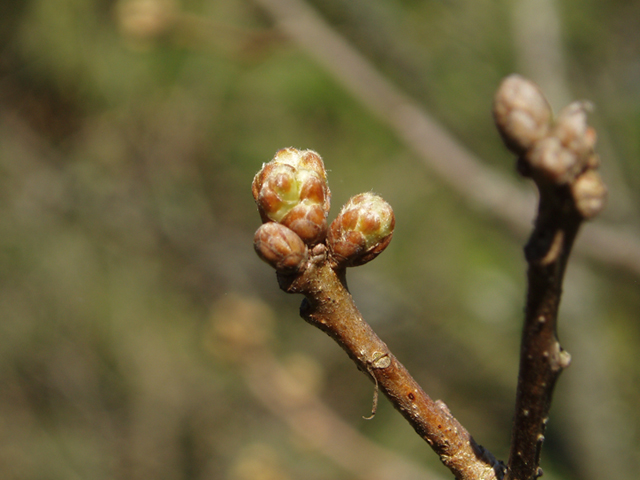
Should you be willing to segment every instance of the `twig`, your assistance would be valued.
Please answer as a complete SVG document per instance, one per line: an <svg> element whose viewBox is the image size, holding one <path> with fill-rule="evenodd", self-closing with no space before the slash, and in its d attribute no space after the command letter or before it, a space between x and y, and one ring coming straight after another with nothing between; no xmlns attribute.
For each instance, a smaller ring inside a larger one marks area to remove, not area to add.
<svg viewBox="0 0 640 480"><path fill-rule="evenodd" d="M306 321L327 333L344 349L360 370L374 378L381 390L421 437L429 444L440 457L442 461L454 474L456 478L469 480L502 478L502 465L488 452L475 441L467 431L451 414L442 402L432 400L422 389L361 316L347 288L343 270L334 271L327 260L326 250L322 244L315 248L314 256L303 271L299 274L291 276L279 274L279 282L282 289L290 293L303 293L306 298L301 307L301 315Z"/></svg>
<svg viewBox="0 0 640 480"><path fill-rule="evenodd" d="M330 207L330 193L323 161L315 151L307 150L301 151L291 147L279 150L271 161L264 164L253 180L251 188L262 222L254 237L254 248L259 257L276 270L280 288L289 293L302 293L305 297L299 313L305 320L328 334L344 349L360 370L369 376L396 408L439 456L442 462L461 480L501 480L505 467L480 446L451 414L444 403L432 400L422 389L361 316L346 286L346 268L362 265L376 258L391 241L396 220L391 206L379 196L369 192L355 195L344 205L331 225L327 225L327 217Z"/></svg>
<svg viewBox="0 0 640 480"><path fill-rule="evenodd" d="M361 316L347 288L345 268L362 265L379 255L391 240L396 219L391 208L380 196L370 193L355 195L343 207L335 220L328 227L327 218L330 206L330 192L322 159L316 152L289 147L278 151L271 162L264 164L252 181L252 192L263 223L254 235L254 248L259 257L276 269L279 287L287 293L300 293L305 296L300 313L306 321L327 333L344 349L360 370L370 376L395 407L439 456L456 478L465 480L502 479L505 467L476 442L442 402L431 399ZM505 145L518 155L518 171L534 180L540 192L539 210L534 231L525 249L529 270L527 311L523 336L515 419L508 475L512 479L531 480L540 476L538 465L554 387L559 374L569 363L569 355L562 350L556 337L556 322L563 278L570 251L582 220L595 217L604 207L606 188L596 170L600 162L594 150L597 134L586 122L587 103L578 101L564 108L556 119L552 119L550 106L536 85L516 74L502 81L494 100L494 119Z"/></svg>
<svg viewBox="0 0 640 480"><path fill-rule="evenodd" d="M542 197L539 214L535 229L525 250L528 263L528 293L524 326L521 347L520 369L516 401L516 411L513 428L507 478L529 480L542 475L538 466L555 383L563 369L569 365L570 355L560 347L556 334L557 316L565 268L582 219L575 211L570 193L566 188Z"/></svg>
<svg viewBox="0 0 640 480"><path fill-rule="evenodd" d="M213 305L208 335L204 336L207 349L218 359L237 364L250 391L265 408L283 421L289 428L330 460L350 473L354 479L371 480L443 480L441 476L422 466L416 464L398 454L377 444L337 416L317 395L318 377L312 370L288 367L276 358L273 352L274 314L269 306L253 297L234 294L225 295ZM299 360L292 365L301 366Z"/></svg>

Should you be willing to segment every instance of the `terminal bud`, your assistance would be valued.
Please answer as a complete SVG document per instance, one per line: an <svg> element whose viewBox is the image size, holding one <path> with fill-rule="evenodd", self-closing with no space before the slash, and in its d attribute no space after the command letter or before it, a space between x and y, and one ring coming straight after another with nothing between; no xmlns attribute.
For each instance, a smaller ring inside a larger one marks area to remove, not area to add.
<svg viewBox="0 0 640 480"><path fill-rule="evenodd" d="M581 169L594 169L599 167L599 158L595 151L595 147L597 136L594 128L587 125L587 113L594 109L590 102L582 101L574 102L563 109L557 117L553 131L553 135L559 139L565 147L576 154L580 162Z"/></svg>
<svg viewBox="0 0 640 480"><path fill-rule="evenodd" d="M559 139L565 147L575 152L579 155L583 155L591 153L594 148L596 139L595 130L587 125L587 113L593 109L591 103L583 101L578 101L570 104L561 110L556 119L552 134Z"/></svg>
<svg viewBox="0 0 640 480"><path fill-rule="evenodd" d="M493 111L494 118L500 134L507 147L519 156L528 150L533 144L546 136L549 130L552 114L549 104L537 85L521 76L513 73L502 81L494 98Z"/></svg>
<svg viewBox="0 0 640 480"><path fill-rule="evenodd" d="M287 148L278 151L272 161L264 165L254 178L252 186L252 192L263 222L273 221L289 227L309 246L325 240L327 228L327 219L330 203L330 192L328 187L324 165L319 155L315 152L308 150L298 150L294 148Z"/></svg>

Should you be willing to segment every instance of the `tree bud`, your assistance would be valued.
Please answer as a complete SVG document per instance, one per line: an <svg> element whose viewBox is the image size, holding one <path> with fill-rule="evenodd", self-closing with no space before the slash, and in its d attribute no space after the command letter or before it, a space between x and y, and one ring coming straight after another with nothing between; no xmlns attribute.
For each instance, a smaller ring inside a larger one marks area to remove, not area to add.
<svg viewBox="0 0 640 480"><path fill-rule="evenodd" d="M505 78L499 87L494 99L493 111L495 122L506 146L515 153L520 155L527 151L533 144L547 135L551 119L551 108L539 88L532 82L517 74L513 74Z"/></svg>
<svg viewBox="0 0 640 480"><path fill-rule="evenodd" d="M549 136L536 143L533 147L525 156L531 168L532 176L535 178L541 176L557 185L565 184L573 180L580 171L581 167L577 155L572 151L564 147L559 139L553 136Z"/></svg>
<svg viewBox="0 0 640 480"><path fill-rule="evenodd" d="M395 218L391 206L379 196L371 193L365 193L353 196L342 209L340 213L330 226L327 241L332 257L338 266L357 266L368 262L381 253L390 242L395 224Z"/></svg>
<svg viewBox="0 0 640 480"><path fill-rule="evenodd" d="M556 119L553 131L553 135L557 137L565 147L571 150L584 159L592 153L594 149L596 140L595 130L587 125L587 112L592 110L592 106L589 102L577 101L562 109Z"/></svg>
<svg viewBox="0 0 640 480"><path fill-rule="evenodd" d="M254 247L256 252L260 258L273 267L280 273L294 273L301 267L306 260L307 256L307 250L305 245L298 235L293 231L285 226L274 222L268 222L260 226L256 232L254 238Z"/></svg>
<svg viewBox="0 0 640 480"><path fill-rule="evenodd" d="M327 230L327 216L330 205L330 193L322 160L318 154L309 150L300 151L294 148L287 148L278 151L272 161L264 165L260 172L253 178L252 191L263 222L273 221L278 222L292 229L305 243L312 245L323 240Z"/></svg>
<svg viewBox="0 0 640 480"><path fill-rule="evenodd" d="M571 191L575 202L576 208L583 218L588 219L595 217L604 207L607 193L606 187L598 173L592 170L588 170L579 176L571 186Z"/></svg>

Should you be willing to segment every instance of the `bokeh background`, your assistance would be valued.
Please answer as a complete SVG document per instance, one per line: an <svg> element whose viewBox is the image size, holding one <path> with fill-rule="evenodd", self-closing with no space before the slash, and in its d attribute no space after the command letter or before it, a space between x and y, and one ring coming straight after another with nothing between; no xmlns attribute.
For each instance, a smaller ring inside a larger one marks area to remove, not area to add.
<svg viewBox="0 0 640 480"><path fill-rule="evenodd" d="M640 444L640 296L638 263L609 262L606 252L622 255L639 242L640 140L640 3L596 0L311 0L288 2L269 0L28 0L0 2L0 477L7 480L132 479L225 479L234 480L451 478L437 458L383 398L373 421L362 420L371 410L373 387L330 339L298 318L299 298L279 291L273 271L253 254L252 237L260 221L249 190L252 176L281 147L312 148L324 157L333 196L331 220L349 196L373 189L393 205L397 220L393 243L376 261L349 272L350 288L364 315L431 396L442 399L481 444L506 461L515 388L526 269L521 249L527 237L498 211L480 205L462 189L443 180L388 121L339 78L340 58L324 62L286 30L286 13L307 6L321 22L480 160L528 196L534 189L515 174L513 157L503 148L491 120L491 98L502 77L517 70L541 84L556 111L573 99L590 98L610 198L607 210L577 241L588 243L591 228L603 228L613 240L573 257L565 287L559 335L574 362L558 383L542 463L546 479L637 479ZM532 203L525 224L535 216Z"/></svg>

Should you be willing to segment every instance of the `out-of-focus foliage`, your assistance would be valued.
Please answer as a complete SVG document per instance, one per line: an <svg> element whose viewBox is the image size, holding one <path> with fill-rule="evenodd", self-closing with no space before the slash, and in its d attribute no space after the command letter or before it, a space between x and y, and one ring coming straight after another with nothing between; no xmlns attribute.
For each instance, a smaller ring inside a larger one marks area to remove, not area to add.
<svg viewBox="0 0 640 480"><path fill-rule="evenodd" d="M255 348L271 348L283 362L295 355L299 378L312 378L321 398L355 428L385 446L445 475L436 457L383 399L373 422L360 420L370 410L372 387L330 340L297 318L299 299L279 292L273 272L254 255L251 239L260 221L249 190L252 177L277 149L288 146L318 150L326 162L333 199L332 219L349 196L372 189L384 197L396 211L396 230L390 247L374 262L350 273L350 287L364 314L432 396L443 399L478 441L506 461L517 367L518 338L524 298L523 243L441 184L410 151L318 65L273 27L272 18L249 0L30 0L0 3L0 477L4 479L345 479L353 476L294 436L252 393L243 374ZM314 4L328 22L404 90L419 101L488 163L514 177L512 158L501 145L490 116L491 97L501 78L516 69L536 80L536 66L525 65L513 38L520 28L512 12L521 2L333 0ZM543 467L550 478L636 478L640 447L639 279L575 260L569 268L559 334L575 362L560 380L543 456ZM640 185L640 9L636 2L562 0L557 6L569 94L594 101L605 177L612 191L608 219L636 228Z"/></svg>

